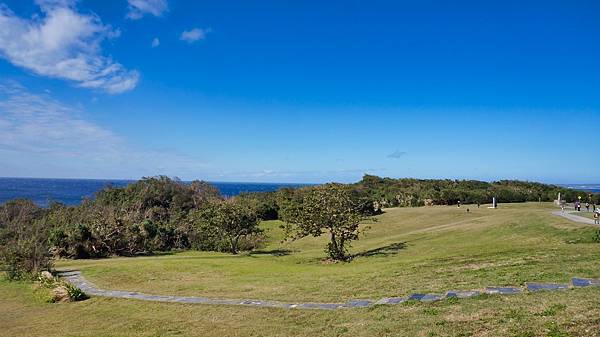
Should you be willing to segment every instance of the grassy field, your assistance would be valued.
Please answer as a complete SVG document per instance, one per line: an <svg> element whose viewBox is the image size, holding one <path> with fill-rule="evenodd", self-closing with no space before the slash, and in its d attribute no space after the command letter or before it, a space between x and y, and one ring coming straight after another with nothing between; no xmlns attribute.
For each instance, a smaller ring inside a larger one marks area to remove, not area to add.
<svg viewBox="0 0 600 337"><path fill-rule="evenodd" d="M573 223L563 218L550 215L552 204L505 204L496 210L472 206L389 209L374 222L365 225L371 228L350 250L357 256L352 263L323 264L325 238L307 238L291 243L281 242L282 234L276 221L263 223L271 239L262 250L237 256L215 253L186 252L150 257L57 261L57 269L81 269L84 276L101 288L137 291L153 294L185 295L230 298L249 298L291 301L345 301L349 299L402 296L415 292L443 293L449 290L466 290L495 285L522 285L527 281L568 282L572 276L600 278L600 244L591 243L595 228ZM331 312L153 303L124 300L93 298L84 302L67 304L43 304L27 284L2 282L0 286L0 310L5 314L0 317L0 335L13 336L125 336L342 336L600 336L600 288L571 290L554 293L519 294L507 297L485 296L474 299L423 304L418 303Z"/></svg>

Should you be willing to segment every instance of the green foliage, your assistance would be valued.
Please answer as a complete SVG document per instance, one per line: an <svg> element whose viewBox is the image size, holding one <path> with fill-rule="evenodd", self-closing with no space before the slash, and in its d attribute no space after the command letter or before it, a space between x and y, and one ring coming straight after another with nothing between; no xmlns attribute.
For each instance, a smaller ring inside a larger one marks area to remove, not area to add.
<svg viewBox="0 0 600 337"><path fill-rule="evenodd" d="M46 288L50 288L54 286L56 282L56 278L50 279L49 279L45 277L40 273L37 277L37 281L38 281L40 285Z"/></svg>
<svg viewBox="0 0 600 337"><path fill-rule="evenodd" d="M355 190L362 192L382 206L390 207L394 206L405 207L423 206L427 204L440 205L454 205L459 201L464 204L477 203L491 203L494 196L500 202L508 203L534 201L551 201L555 199L560 191L563 200L571 202L577 200L577 196L587 196L587 192L579 191L540 183L509 180L503 180L491 183L472 180L411 179L407 178L402 179L382 178L366 174L361 181L352 185ZM591 201L599 199L600 195L591 195Z"/></svg>
<svg viewBox="0 0 600 337"><path fill-rule="evenodd" d="M86 299L89 298L81 289L67 282L62 283L66 288L68 292L70 300L73 301L81 301Z"/></svg>
<svg viewBox="0 0 600 337"><path fill-rule="evenodd" d="M174 249L191 248L190 237L198 237L189 219L190 213L215 200L221 200L218 190L213 186L203 181L195 181L190 184L185 184L176 179L160 176L158 177L144 178L123 188L107 187L97 193L95 200L87 200L81 206L71 207L55 204L50 207L48 217L50 228L49 241L55 256L75 258L105 257L113 255L129 256L150 254L155 251L166 251Z"/></svg>
<svg viewBox="0 0 600 337"><path fill-rule="evenodd" d="M15 200L0 206L0 270L4 270L7 278L11 280L24 279L33 279L40 271L52 268L47 239L48 233L44 218L45 214L44 210L38 207L30 201L24 200Z"/></svg>
<svg viewBox="0 0 600 337"><path fill-rule="evenodd" d="M50 290L61 286L67 289L68 294L71 301L81 301L89 298L81 289L68 282L58 280L56 277L51 279L47 278L40 274L38 274L37 281L39 285L43 288ZM43 301L51 303L54 302L54 298L51 296L49 291L44 292L40 292L43 296L45 300Z"/></svg>
<svg viewBox="0 0 600 337"><path fill-rule="evenodd" d="M259 219L255 210L248 206L248 204L235 199L221 201L211 202L202 209L192 214L192 218L199 233L205 233L204 240L209 239L207 244L216 243L226 243L229 252L236 255L242 247L242 241L251 237L256 237L261 235L262 231L259 227ZM219 246L209 247L218 250ZM255 248L247 246L243 248ZM252 242L247 240L246 243Z"/></svg>
<svg viewBox="0 0 600 337"><path fill-rule="evenodd" d="M359 239L359 223L366 218L362 211L364 207L356 197L348 186L340 184L327 184L325 185L306 188L295 191L288 191L282 195L280 204L283 220L287 222L285 228L289 237L296 239L308 236L318 237L325 233L329 233L330 239L325 251L331 259L339 261L349 260L347 250L351 241Z"/></svg>
<svg viewBox="0 0 600 337"><path fill-rule="evenodd" d="M31 201L19 200L7 203L0 208L0 254L2 267L11 279L34 275L37 271L48 268L51 256L74 258L96 258L116 255L127 256L150 254L155 251L164 251L191 248L190 239L211 233L198 233L190 218L191 213L222 199L217 189L206 182L195 181L190 184L183 183L176 179L161 176L146 178L122 188L107 187L98 192L94 200L86 200L80 205L71 207L55 203L46 209L38 208ZM238 246L250 246L241 241Z"/></svg>
<svg viewBox="0 0 600 337"><path fill-rule="evenodd" d="M235 198L246 204L254 209L258 217L262 220L277 220L279 217L279 206L277 202L277 192L244 192Z"/></svg>

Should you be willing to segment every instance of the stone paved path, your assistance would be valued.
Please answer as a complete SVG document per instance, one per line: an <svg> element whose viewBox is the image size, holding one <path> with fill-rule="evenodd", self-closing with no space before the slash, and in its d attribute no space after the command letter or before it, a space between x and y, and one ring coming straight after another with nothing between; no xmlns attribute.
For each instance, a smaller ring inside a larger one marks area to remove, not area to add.
<svg viewBox="0 0 600 337"><path fill-rule="evenodd" d="M586 224L600 226L596 224L595 225L593 219L586 218L572 213L575 213L567 211L563 212L560 210L557 211L553 211L552 214L558 216L560 216L575 222Z"/></svg>
<svg viewBox="0 0 600 337"><path fill-rule="evenodd" d="M283 308L288 309L313 309L330 310L346 308L362 308L377 305L393 305L402 303L410 300L414 301L429 302L437 301L449 298L468 298L478 296L483 293L488 294L508 295L517 294L527 290L531 292L546 291L558 291L573 288L593 286L600 286L600 279L572 278L572 285L566 284L542 283L527 283L525 289L514 287L488 287L483 290L459 291L449 291L444 294L414 294L404 297L389 297L378 300L362 299L353 300L343 303L317 303L313 302L303 303L288 303L279 301L247 299L223 299L203 297L190 297L159 295L152 295L135 292L111 290L106 290L98 288L84 278L79 271L59 271L59 276L81 289L87 294L93 296L143 300L148 301L195 304L228 305Z"/></svg>

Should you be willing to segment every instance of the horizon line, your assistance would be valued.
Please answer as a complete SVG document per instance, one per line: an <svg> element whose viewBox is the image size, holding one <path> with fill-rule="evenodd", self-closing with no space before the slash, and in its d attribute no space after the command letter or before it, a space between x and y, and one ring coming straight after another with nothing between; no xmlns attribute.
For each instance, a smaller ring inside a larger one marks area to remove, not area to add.
<svg viewBox="0 0 600 337"><path fill-rule="evenodd" d="M253 181L221 181L215 180L193 179L189 180L180 178L176 176L160 175L155 175L151 176L143 176L139 178L77 178L71 177L67 178L61 177L20 177L0 176L0 179L9 179L56 180L79 180L102 181L114 181L133 182L138 181L144 178L149 178L163 176L173 179L177 179L183 182L204 181L209 183L242 184L259 184L282 185L319 185L329 183L334 183L337 181L319 182L275 182ZM397 180L404 179L427 180L445 180L468 181L478 181L490 183L509 180L544 184L549 185L570 185L586 187L588 185L600 185L600 182L596 183L591 182L585 183L546 182L535 180L508 178L489 180L483 180L468 178L427 178L405 177L392 177L376 176L383 179L393 179ZM363 178L351 183L343 183L346 184L359 183ZM593 188L597 186L589 186Z"/></svg>

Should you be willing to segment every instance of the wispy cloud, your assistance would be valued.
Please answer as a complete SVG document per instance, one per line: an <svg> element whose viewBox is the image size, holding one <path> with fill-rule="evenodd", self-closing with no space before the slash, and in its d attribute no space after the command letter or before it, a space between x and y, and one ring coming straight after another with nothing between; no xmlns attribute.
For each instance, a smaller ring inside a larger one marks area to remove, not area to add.
<svg viewBox="0 0 600 337"><path fill-rule="evenodd" d="M0 176L28 175L32 176L103 177L139 177L145 175L167 174L172 175L191 175L205 168L206 164L196 158L172 150L158 149L142 149L132 146L123 138L117 134L82 117L85 112L57 101L46 94L33 94L16 82L0 82Z"/></svg>
<svg viewBox="0 0 600 337"><path fill-rule="evenodd" d="M160 40L158 38L154 38L151 43L151 46L154 48L158 47L160 44Z"/></svg>
<svg viewBox="0 0 600 337"><path fill-rule="evenodd" d="M218 179L224 179L232 181L252 181L275 182L328 182L330 178L323 177L335 177L339 181L356 181L364 174L380 174L387 170L384 168L357 168L355 169L321 170L284 170L266 169L254 171L226 171L222 172L218 175Z"/></svg>
<svg viewBox="0 0 600 337"><path fill-rule="evenodd" d="M141 19L144 15L149 14L157 17L161 15L168 10L168 4L166 0L128 0L128 12L126 17L130 19L135 20Z"/></svg>
<svg viewBox="0 0 600 337"><path fill-rule="evenodd" d="M109 56L103 55L101 45L104 40L118 37L121 33L108 25L104 25L96 14L82 14L76 10L75 1L63 0L36 0L42 15L29 18L21 18L11 11L7 6L0 4L0 56L16 65L39 75L68 80L81 87L102 90L113 94L120 93L133 89L138 83L139 75L137 71L128 70Z"/></svg>
<svg viewBox="0 0 600 337"><path fill-rule="evenodd" d="M398 159L406 155L408 153L406 152L397 150L392 153L386 156L389 158L396 159Z"/></svg>
<svg viewBox="0 0 600 337"><path fill-rule="evenodd" d="M37 95L29 93L26 89L15 82L7 84L0 84L0 145L1 150L37 154L52 154L61 157L87 157L91 155L96 158L114 157L123 141L111 132L77 117L77 111L61 104L45 95Z"/></svg>
<svg viewBox="0 0 600 337"><path fill-rule="evenodd" d="M206 34L210 32L210 29L206 29L194 28L193 29L185 31L182 32L180 36L180 40L190 43L191 43L195 42L199 40L203 40L206 38Z"/></svg>

